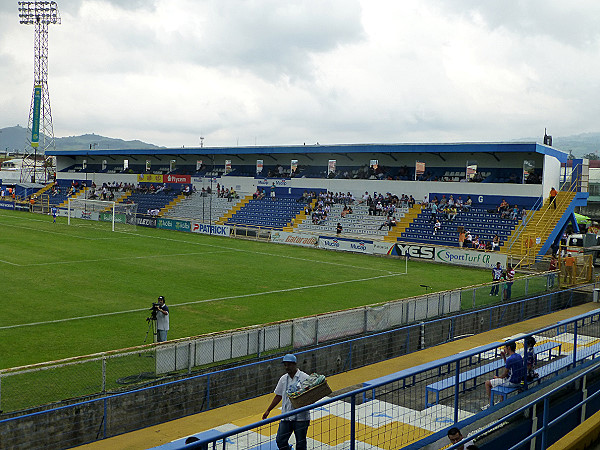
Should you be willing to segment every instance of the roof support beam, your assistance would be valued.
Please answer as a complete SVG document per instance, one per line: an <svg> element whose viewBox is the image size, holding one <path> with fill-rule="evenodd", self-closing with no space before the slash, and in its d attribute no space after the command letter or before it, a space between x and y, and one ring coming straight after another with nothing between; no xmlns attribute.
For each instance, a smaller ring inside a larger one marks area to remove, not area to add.
<svg viewBox="0 0 600 450"><path fill-rule="evenodd" d="M488 154L495 158L497 162L498 161L499 162L500 160L496 154L497 153L490 152L486 152L486 154Z"/></svg>

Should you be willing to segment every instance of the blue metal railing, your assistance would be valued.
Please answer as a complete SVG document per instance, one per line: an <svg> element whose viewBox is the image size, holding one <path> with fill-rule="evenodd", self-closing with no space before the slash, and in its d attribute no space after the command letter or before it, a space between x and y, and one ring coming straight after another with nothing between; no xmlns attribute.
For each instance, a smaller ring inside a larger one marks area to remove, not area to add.
<svg viewBox="0 0 600 450"><path fill-rule="evenodd" d="M463 352L428 363L406 369L394 374L382 381L376 382L350 392L320 401L314 404L262 421L222 433L217 436L207 437L186 446L182 442L176 441L156 448L167 450L194 448L211 448L223 450L227 448L228 438L238 436L240 442L244 440L243 435L302 411L318 410L335 402L343 402L350 405L350 414L347 418L351 425L356 422L356 399L364 397L367 392L373 392L377 389L387 387L393 389L392 385L422 376L426 377L426 372L433 373L450 366L455 367L448 373L453 373L455 390L453 424L457 424L459 420L458 413L458 398L460 369L467 361L474 357L498 349L507 343L494 343ZM596 322L600 321L600 308L588 313L536 330L529 335L555 332L559 334L568 328L573 334L573 350L571 363L566 368L572 368L585 362L577 361L576 349L578 344L578 323L584 323L589 319ZM544 402L546 412L550 397L573 381L566 383L505 416L500 420L487 426L468 438L473 439L484 434L500 424L516 416L537 403ZM559 423L559 418L549 421L546 414L542 428L511 448L517 449L539 435L545 443L549 429ZM357 434L356 427L351 426L343 440L350 443L350 448L354 448L355 442L361 438ZM423 445L430 444L440 437L434 435L418 441L407 442L408 448L419 448ZM274 438L265 437L261 445L249 447L254 448L262 448ZM578 376L578 379L600 366L599 363ZM587 402L584 401L571 408L569 413ZM230 440L231 448L242 448L233 444ZM595 393L587 401L597 397ZM448 448L458 448L458 444ZM482 417L483 413L476 414ZM506 305L494 307L501 308ZM546 448L543 443L542 448Z"/></svg>

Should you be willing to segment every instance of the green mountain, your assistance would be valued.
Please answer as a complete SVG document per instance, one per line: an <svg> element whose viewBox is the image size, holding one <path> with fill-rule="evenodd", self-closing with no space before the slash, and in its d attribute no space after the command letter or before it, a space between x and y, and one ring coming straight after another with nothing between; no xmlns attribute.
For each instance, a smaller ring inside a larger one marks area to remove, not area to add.
<svg viewBox="0 0 600 450"><path fill-rule="evenodd" d="M86 134L79 136L55 137L56 149L61 150L107 149L159 149L161 147L138 140L127 141L120 139L111 138L93 134ZM27 129L18 125L13 127L8 127L0 129L0 153L11 152L15 152L22 153L27 139Z"/></svg>

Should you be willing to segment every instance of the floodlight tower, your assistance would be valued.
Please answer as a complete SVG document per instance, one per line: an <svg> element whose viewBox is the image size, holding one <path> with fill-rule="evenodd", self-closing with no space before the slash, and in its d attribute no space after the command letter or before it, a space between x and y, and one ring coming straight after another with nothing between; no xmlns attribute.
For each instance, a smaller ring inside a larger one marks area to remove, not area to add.
<svg viewBox="0 0 600 450"><path fill-rule="evenodd" d="M34 85L29 116L27 141L20 179L22 181L47 181L55 169L54 158L45 156L46 149L54 149L55 145L47 79L48 75L48 24L61 24L57 3L53 1L18 1L20 24L35 25L34 40ZM43 162L37 162L38 149L43 158Z"/></svg>

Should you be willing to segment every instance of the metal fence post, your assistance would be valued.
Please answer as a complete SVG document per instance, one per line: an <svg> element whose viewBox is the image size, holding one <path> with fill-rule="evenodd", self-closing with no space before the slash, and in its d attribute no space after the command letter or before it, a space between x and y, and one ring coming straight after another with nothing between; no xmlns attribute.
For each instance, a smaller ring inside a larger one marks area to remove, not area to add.
<svg viewBox="0 0 600 450"><path fill-rule="evenodd" d="M106 392L106 356L103 356L102 361L102 388L101 392L104 393Z"/></svg>
<svg viewBox="0 0 600 450"><path fill-rule="evenodd" d="M350 416L350 450L355 450L356 434L356 395L352 395L350 401L351 405Z"/></svg>

